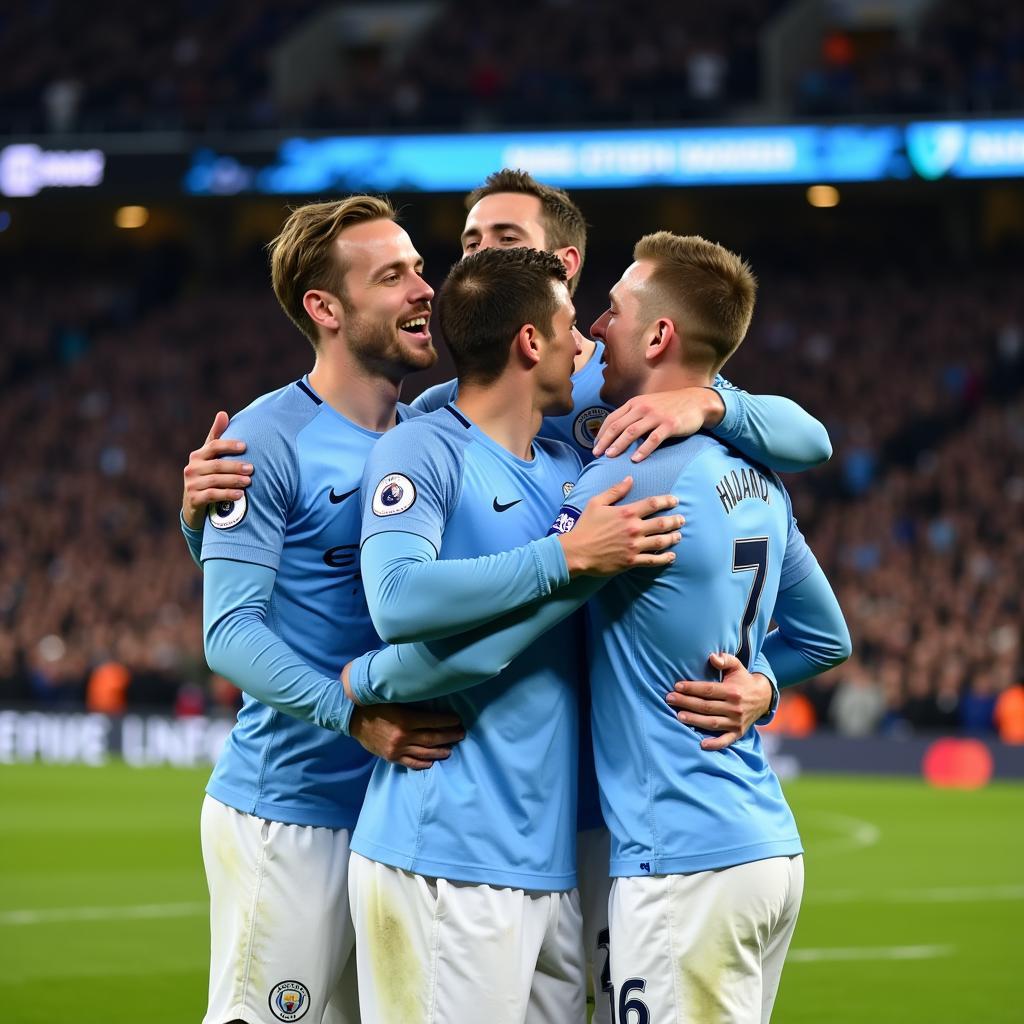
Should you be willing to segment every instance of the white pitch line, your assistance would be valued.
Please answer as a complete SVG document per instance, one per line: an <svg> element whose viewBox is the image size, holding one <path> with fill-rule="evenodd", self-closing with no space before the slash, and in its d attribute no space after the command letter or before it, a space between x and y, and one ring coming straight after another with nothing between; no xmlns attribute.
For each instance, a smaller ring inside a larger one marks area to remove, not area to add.
<svg viewBox="0 0 1024 1024"><path fill-rule="evenodd" d="M834 890L808 894L803 902L836 904L847 903L960 903L1024 900L1024 885L994 885L969 887L938 887L907 889L852 889Z"/></svg>
<svg viewBox="0 0 1024 1024"><path fill-rule="evenodd" d="M10 926L115 920L158 919L173 917L199 916L208 912L208 903L191 903L153 904L125 906L30 909L22 910L0 911L0 926Z"/></svg>
<svg viewBox="0 0 1024 1024"><path fill-rule="evenodd" d="M1012 900L1024 900L1024 885L995 885L990 886L879 890L875 889L855 889L829 890L805 895L803 903L843 904L848 903L941 903L998 902ZM209 911L206 902L184 902L179 903L86 907L28 909L0 911L0 927L115 920L137 920L203 916Z"/></svg>
<svg viewBox="0 0 1024 1024"><path fill-rule="evenodd" d="M809 948L789 950L786 962L811 963L838 961L903 960L921 960L949 956L955 951L955 947L946 945L917 945L915 946Z"/></svg>
<svg viewBox="0 0 1024 1024"><path fill-rule="evenodd" d="M831 852L839 850L858 849L869 847L878 843L881 837L881 830L869 821L845 815L823 812L813 812L802 817L810 817L833 827L841 835L809 843L809 854L818 854L826 851Z"/></svg>

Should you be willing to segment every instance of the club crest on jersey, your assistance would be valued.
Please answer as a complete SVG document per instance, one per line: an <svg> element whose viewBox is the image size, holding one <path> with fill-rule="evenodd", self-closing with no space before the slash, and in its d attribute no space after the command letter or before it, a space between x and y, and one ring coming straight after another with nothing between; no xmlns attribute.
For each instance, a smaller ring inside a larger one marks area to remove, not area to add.
<svg viewBox="0 0 1024 1024"><path fill-rule="evenodd" d="M593 448L598 433L605 419L609 414L609 410L600 406L593 406L587 408L578 414L574 422L573 429L574 438L580 446L589 449Z"/></svg>
<svg viewBox="0 0 1024 1024"><path fill-rule="evenodd" d="M563 483L563 497L567 497L571 492L576 484L572 481L567 481Z"/></svg>
<svg viewBox="0 0 1024 1024"><path fill-rule="evenodd" d="M302 983L292 980L279 983L272 989L268 1000L271 1011L277 1019L288 1022L298 1020L304 1016L309 1009L310 999L308 990Z"/></svg>
<svg viewBox="0 0 1024 1024"><path fill-rule="evenodd" d="M232 501L211 502L208 507L208 517L213 527L220 530L229 529L239 524L244 518L247 512L248 504L246 494L243 490L240 500Z"/></svg>
<svg viewBox="0 0 1024 1024"><path fill-rule="evenodd" d="M375 488L372 506L374 514L381 517L402 513L410 508L416 500L416 491L415 486L409 478L401 474L393 473L384 477Z"/></svg>
<svg viewBox="0 0 1024 1024"><path fill-rule="evenodd" d="M567 533L573 529L582 513L579 509L569 505L563 505L548 532L548 536Z"/></svg>

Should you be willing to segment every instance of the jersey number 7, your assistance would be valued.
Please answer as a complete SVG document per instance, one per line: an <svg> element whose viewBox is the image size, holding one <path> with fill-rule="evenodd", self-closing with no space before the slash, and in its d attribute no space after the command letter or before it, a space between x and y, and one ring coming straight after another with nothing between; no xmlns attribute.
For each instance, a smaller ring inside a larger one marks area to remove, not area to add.
<svg viewBox="0 0 1024 1024"><path fill-rule="evenodd" d="M769 542L767 537L734 539L732 572L754 572L741 623L740 634L740 646L735 656L749 671L750 664L751 644L750 631L757 614L767 574L769 551Z"/></svg>

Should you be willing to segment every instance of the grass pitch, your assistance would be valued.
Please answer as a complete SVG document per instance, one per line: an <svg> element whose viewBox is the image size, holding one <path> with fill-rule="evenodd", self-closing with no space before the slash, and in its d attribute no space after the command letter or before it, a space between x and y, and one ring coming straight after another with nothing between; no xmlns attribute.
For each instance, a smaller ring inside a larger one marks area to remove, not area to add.
<svg viewBox="0 0 1024 1024"><path fill-rule="evenodd" d="M977 792L936 791L912 780L808 777L785 785L807 847L807 881L803 908L773 1019L782 1024L1016 1024L1024 1018L1020 984L1019 920L1024 909L1024 786L1002 784ZM199 1024L205 1007L208 942L205 887L198 841L199 813L207 771L136 769L113 763L106 767L0 766L0 1003L3 1021L24 1024Z"/></svg>

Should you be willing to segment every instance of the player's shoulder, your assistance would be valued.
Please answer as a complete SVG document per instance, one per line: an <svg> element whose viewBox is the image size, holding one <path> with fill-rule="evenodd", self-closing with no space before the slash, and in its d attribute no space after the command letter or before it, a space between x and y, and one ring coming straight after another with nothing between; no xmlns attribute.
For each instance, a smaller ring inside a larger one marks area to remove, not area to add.
<svg viewBox="0 0 1024 1024"><path fill-rule="evenodd" d="M226 436L238 438L246 443L250 457L280 461L296 461L297 437L319 416L322 400L300 379L284 387L260 396L231 418Z"/></svg>
<svg viewBox="0 0 1024 1024"><path fill-rule="evenodd" d="M435 464L457 460L470 440L466 422L449 405L433 412L419 413L403 419L381 437L374 446L371 458L377 465L384 459L400 458L403 463L412 462L427 464Z"/></svg>
<svg viewBox="0 0 1024 1024"><path fill-rule="evenodd" d="M457 381L453 379L429 387L413 400L412 407L423 413L436 411L455 399L457 395Z"/></svg>
<svg viewBox="0 0 1024 1024"><path fill-rule="evenodd" d="M396 419L398 424L405 422L423 415L428 411L406 403L398 402L396 409Z"/></svg>
<svg viewBox="0 0 1024 1024"><path fill-rule="evenodd" d="M292 439L307 425L317 417L322 401L303 381L299 380L261 396L230 418L229 433L234 430L272 434Z"/></svg>
<svg viewBox="0 0 1024 1024"><path fill-rule="evenodd" d="M633 463L630 458L640 445L641 440L636 441L623 453L613 458L604 455L593 461L584 470L579 483L585 487L588 496L598 493L629 476L633 477L633 485L628 496L628 501L671 492L679 479L692 467L703 461L707 461L722 445L715 438L702 434L696 434L686 438L673 438L666 441L642 462Z"/></svg>
<svg viewBox="0 0 1024 1024"><path fill-rule="evenodd" d="M571 472L574 479L579 476L582 469L582 462L579 455L573 447L564 441L554 438L537 436L534 441L534 447L539 456Z"/></svg>

